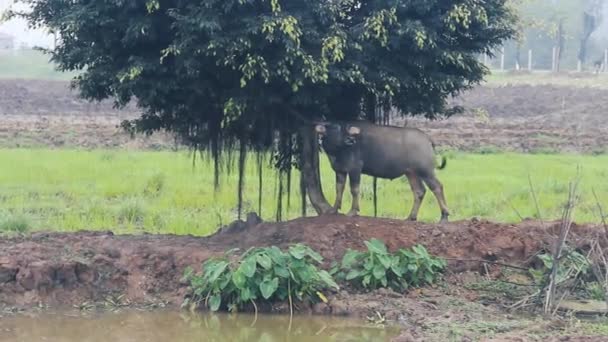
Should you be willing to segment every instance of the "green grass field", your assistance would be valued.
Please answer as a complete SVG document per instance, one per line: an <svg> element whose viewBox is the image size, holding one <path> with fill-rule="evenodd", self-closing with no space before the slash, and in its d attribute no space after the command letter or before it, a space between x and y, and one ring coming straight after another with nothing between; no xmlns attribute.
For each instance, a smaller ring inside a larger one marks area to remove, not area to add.
<svg viewBox="0 0 608 342"><path fill-rule="evenodd" d="M63 73L56 70L54 64L49 62L50 56L46 55L39 51L33 50L18 50L14 52L0 54L0 79L29 79L52 80L70 80L74 74L72 73Z"/></svg>
<svg viewBox="0 0 608 342"><path fill-rule="evenodd" d="M220 192L214 193L212 167L208 161L199 160L194 168L191 155L185 152L89 151L30 149L0 149L0 230L49 229L63 231L110 229L119 233L135 233L142 232L205 235L213 232L221 224L227 224L236 218L236 174L224 175ZM488 155L449 153L447 169L437 172L444 184L449 205L453 213L452 220L477 217L506 222L518 221L520 217L537 217L528 182L528 174L538 195L541 217L546 220L559 218L568 190L568 182L576 176L577 164L581 166L581 201L574 216L578 222L600 222L591 190L595 189L604 207L608 209L608 156L493 154ZM379 216L405 218L410 210L412 199L409 187L404 179L379 182ZM264 174L262 218L272 220L275 216L277 200L277 176L270 168ZM245 199L247 211L257 211L257 176L253 162L248 165ZM438 220L439 214L435 199L429 191L422 208L420 219L427 222ZM371 178L364 177L362 187L362 215L373 214ZM322 176L326 193L333 202L334 192L333 173L323 155ZM297 176L295 177L288 218L298 217L300 211ZM345 197L345 210L351 205L348 188Z"/></svg>

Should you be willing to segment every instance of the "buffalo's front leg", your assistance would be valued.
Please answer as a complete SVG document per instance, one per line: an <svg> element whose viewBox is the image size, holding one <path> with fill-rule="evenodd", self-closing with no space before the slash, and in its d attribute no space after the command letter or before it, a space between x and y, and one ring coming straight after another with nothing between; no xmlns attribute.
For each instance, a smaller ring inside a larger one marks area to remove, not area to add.
<svg viewBox="0 0 608 342"><path fill-rule="evenodd" d="M361 172L354 172L349 174L350 186L352 198L352 207L350 211L347 215L352 217L353 216L358 216L360 209L359 204L360 190L360 186Z"/></svg>
<svg viewBox="0 0 608 342"><path fill-rule="evenodd" d="M336 213L340 211L342 206L342 202L344 190L345 190L347 175L346 173L338 172L336 172L336 196L335 203L333 209L334 212Z"/></svg>

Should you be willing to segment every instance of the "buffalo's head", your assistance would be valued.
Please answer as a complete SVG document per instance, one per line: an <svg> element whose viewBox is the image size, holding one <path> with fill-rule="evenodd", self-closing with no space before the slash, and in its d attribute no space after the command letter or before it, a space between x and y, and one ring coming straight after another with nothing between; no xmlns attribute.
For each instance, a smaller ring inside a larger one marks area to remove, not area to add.
<svg viewBox="0 0 608 342"><path fill-rule="evenodd" d="M316 132L320 135L323 147L328 152L336 151L356 145L361 132L360 128L356 126L343 124L332 123L330 124L317 124L315 128Z"/></svg>

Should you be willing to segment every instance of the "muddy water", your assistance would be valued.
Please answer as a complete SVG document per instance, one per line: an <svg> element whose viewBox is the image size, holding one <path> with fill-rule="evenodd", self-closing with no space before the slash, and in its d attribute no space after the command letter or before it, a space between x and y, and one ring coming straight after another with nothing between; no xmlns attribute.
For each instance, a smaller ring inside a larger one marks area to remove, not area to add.
<svg viewBox="0 0 608 342"><path fill-rule="evenodd" d="M128 311L129 312L94 314L66 313L17 315L0 317L0 341L5 342L21 341L34 342L38 341L53 342L95 342L100 341L121 342L224 341L258 341L262 342L305 341L388 341L399 334L396 328L380 328L357 320L323 317L295 316L289 330L289 317L281 316L260 315L256 321L253 315L237 315L211 314L195 315L187 313L170 311L152 312Z"/></svg>

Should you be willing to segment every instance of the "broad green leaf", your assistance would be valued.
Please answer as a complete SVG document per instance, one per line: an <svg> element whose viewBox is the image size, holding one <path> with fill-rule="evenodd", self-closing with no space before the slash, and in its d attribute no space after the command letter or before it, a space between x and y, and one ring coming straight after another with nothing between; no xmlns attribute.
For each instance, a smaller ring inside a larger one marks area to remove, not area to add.
<svg viewBox="0 0 608 342"><path fill-rule="evenodd" d="M360 276L361 276L362 272L358 271L360 270L352 269L347 274L345 279L348 281L352 280Z"/></svg>
<svg viewBox="0 0 608 342"><path fill-rule="evenodd" d="M398 265L391 265L391 268L390 268L394 274L398 277L402 277L404 275L405 271L406 270L402 267Z"/></svg>
<svg viewBox="0 0 608 342"><path fill-rule="evenodd" d="M209 277L208 279L209 283L214 283L219 277L226 269L229 264L229 263L225 261L221 261L215 265L211 273L210 271Z"/></svg>
<svg viewBox="0 0 608 342"><path fill-rule="evenodd" d="M240 266L239 269L247 278L249 278L253 277L256 271L256 267L257 263L254 257L249 257L243 261Z"/></svg>
<svg viewBox="0 0 608 342"><path fill-rule="evenodd" d="M240 293L241 299L243 302L247 302L256 298L249 287L244 287L246 288L242 289Z"/></svg>
<svg viewBox="0 0 608 342"><path fill-rule="evenodd" d="M338 285L327 271L323 270L320 270L319 273L318 272L320 278L327 286L332 287L336 289L340 289Z"/></svg>
<svg viewBox="0 0 608 342"><path fill-rule="evenodd" d="M375 266L373 270L373 275L375 279L380 280L386 275L386 269L381 265L379 264Z"/></svg>
<svg viewBox="0 0 608 342"><path fill-rule="evenodd" d="M279 284L279 280L278 278L274 278L274 279L260 283L259 287L262 295L264 299L268 300L275 293L278 288Z"/></svg>
<svg viewBox="0 0 608 342"><path fill-rule="evenodd" d="M266 249L266 251L268 255L272 260L275 264L284 264L285 261L284 254L280 249L275 246Z"/></svg>
<svg viewBox="0 0 608 342"><path fill-rule="evenodd" d="M377 239L371 239L370 241L366 241L364 242L370 252L380 254L388 254L387 249L384 243L381 241Z"/></svg>
<svg viewBox="0 0 608 342"><path fill-rule="evenodd" d="M389 286L388 285L388 281L386 276L383 276L380 280L382 285L385 287Z"/></svg>
<svg viewBox="0 0 608 342"><path fill-rule="evenodd" d="M388 255L384 255L381 254L377 255L377 257L380 262L386 269L390 268L392 263L392 258Z"/></svg>
<svg viewBox="0 0 608 342"><path fill-rule="evenodd" d="M232 280L235 286L239 289L243 289L246 285L247 279L246 277L240 269L239 269L232 274Z"/></svg>
<svg viewBox="0 0 608 342"><path fill-rule="evenodd" d="M212 311L218 311L221 304L221 296L216 294L209 297L209 303L208 301L209 306L209 309Z"/></svg>
<svg viewBox="0 0 608 342"><path fill-rule="evenodd" d="M284 278L289 278L290 276L290 274L287 268L283 266L278 266L278 265L274 267L274 273L278 276Z"/></svg>
<svg viewBox="0 0 608 342"><path fill-rule="evenodd" d="M351 267L355 264L357 260L362 254L363 253L353 250L349 249L344 255L341 262L342 268L346 268L347 269Z"/></svg>
<svg viewBox="0 0 608 342"><path fill-rule="evenodd" d="M258 264L262 267L267 270L270 270L272 267L272 261L270 257L265 254L258 254L256 258Z"/></svg>

